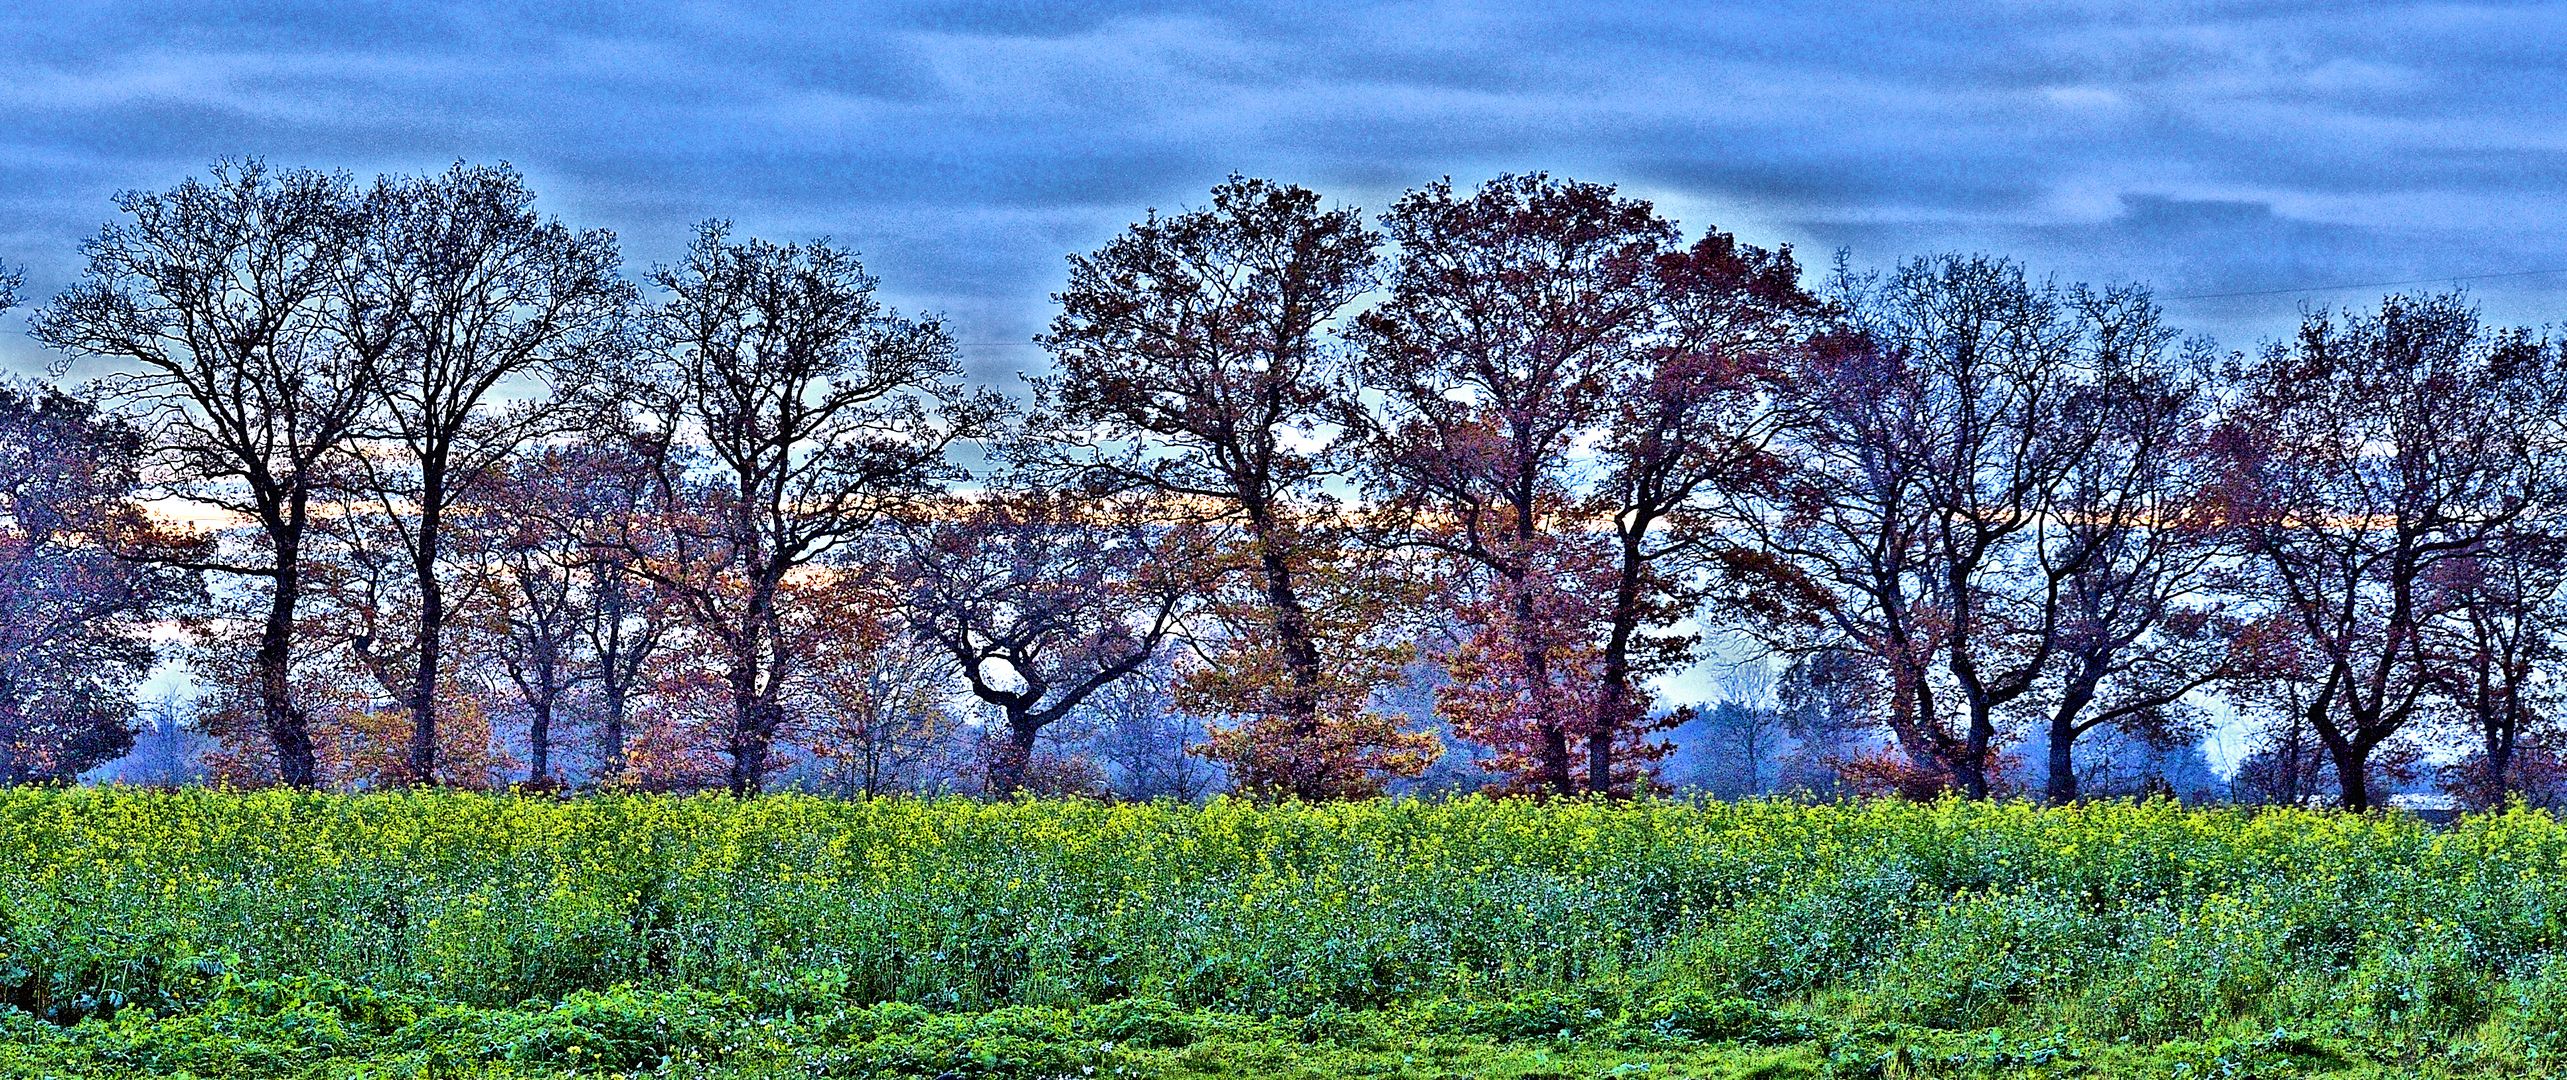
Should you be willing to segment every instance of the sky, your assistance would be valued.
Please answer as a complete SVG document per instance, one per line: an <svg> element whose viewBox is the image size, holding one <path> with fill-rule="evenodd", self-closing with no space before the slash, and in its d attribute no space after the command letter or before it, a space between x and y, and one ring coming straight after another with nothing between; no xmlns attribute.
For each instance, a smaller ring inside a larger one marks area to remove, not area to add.
<svg viewBox="0 0 2567 1080"><path fill-rule="evenodd" d="M1792 244L1814 268L1843 248L1864 267L1947 250L2001 252L2064 281L2152 283L2175 323L2240 348L2289 330L2304 305L2374 303L2391 282L2467 287L2494 320L2567 323L2567 15L2548 5L2113 2L1876 4L1779 0L1737 5L1567 3L671 4L34 1L0 6L0 260L22 267L38 302L71 281L117 190L167 187L227 156L372 174L435 170L457 160L514 163L566 223L617 230L633 273L677 257L696 221L720 216L771 240L828 236L859 249L897 305L947 317L978 376L1008 389L1044 362L1034 345L1071 252L1092 249L1148 209L1189 207L1233 171L1302 183L1350 204L1378 209L1413 184L1533 169L1622 185L1695 230L1716 225L1757 244ZM0 370L40 371L48 357L23 335L25 310L0 318Z"/></svg>
<svg viewBox="0 0 2567 1080"><path fill-rule="evenodd" d="M2546 4L1764 2L1735 6L1572 3L771 4L117 3L44 0L0 12L0 259L24 267L35 300L67 284L118 189L167 187L227 156L369 173L432 170L456 160L513 162L566 223L616 229L635 273L678 255L693 222L719 216L773 240L827 235L859 249L897 305L948 317L976 373L1002 385L1043 362L1033 345L1071 252L1093 248L1148 209L1192 206L1232 171L1303 183L1345 203L1377 209L1415 183L1531 169L1622 185L1695 230L1716 225L1758 244L1790 243L1814 266L1844 248L1865 266L1941 251L1997 251L2062 280L2151 282L2176 323L2238 347L2289 329L2303 304L2375 303L2385 282L2461 277L2492 319L2534 324L2567 318L2567 17ZM21 312L0 320L0 366L41 368Z"/></svg>

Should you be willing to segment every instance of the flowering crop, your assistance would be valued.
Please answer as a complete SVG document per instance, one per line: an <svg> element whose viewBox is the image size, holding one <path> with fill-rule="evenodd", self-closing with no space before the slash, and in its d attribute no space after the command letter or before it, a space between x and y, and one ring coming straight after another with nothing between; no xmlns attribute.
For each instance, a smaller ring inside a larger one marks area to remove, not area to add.
<svg viewBox="0 0 2567 1080"><path fill-rule="evenodd" d="M2467 1036L2510 1055L2545 1054L2567 1014L2567 826L2522 809L2436 831L2406 818L2105 803L2066 809L1966 802L1823 805L1455 800L1265 806L1219 799L1208 805L625 796L562 799L447 793L148 792L109 788L0 791L0 1001L53 1024L173 1015L283 986L345 1023L419 1024L440 1010L566 1008L610 991L711 996L751 1015L804 1017L902 1005L948 1016L1015 1007L1081 1012L1128 1002L1266 1021L1394 1012L1426 1025L1518 1035L1587 1025L1789 1039L1793 1023L1886 1025L1911 1032L2064 1031L2099 1042L2174 1045L2290 1026L2403 1052Z"/></svg>

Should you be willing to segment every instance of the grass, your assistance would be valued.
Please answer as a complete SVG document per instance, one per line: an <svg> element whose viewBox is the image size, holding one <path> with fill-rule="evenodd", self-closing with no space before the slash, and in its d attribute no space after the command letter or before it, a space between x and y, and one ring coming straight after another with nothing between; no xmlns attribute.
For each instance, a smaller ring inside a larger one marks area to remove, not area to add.
<svg viewBox="0 0 2567 1080"><path fill-rule="evenodd" d="M2555 1076L2567 1034L2567 826L2531 810L2484 815L2438 833L2406 818L2115 803L2051 811L2020 804L1538 804L1475 799L1277 807L690 798L105 790L0 791L0 1076L61 1076L1626 1077Z"/></svg>

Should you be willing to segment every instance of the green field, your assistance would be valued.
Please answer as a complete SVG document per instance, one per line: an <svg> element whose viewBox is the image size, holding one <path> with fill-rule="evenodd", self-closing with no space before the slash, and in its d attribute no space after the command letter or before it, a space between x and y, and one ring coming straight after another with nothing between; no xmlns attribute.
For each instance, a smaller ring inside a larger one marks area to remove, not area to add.
<svg viewBox="0 0 2567 1080"><path fill-rule="evenodd" d="M2405 818L2112 804L2051 811L2018 804L1549 804L1473 800L1280 807L693 798L170 793L78 788L0 792L0 1075L17 1076L359 1076L1322 1077L2551 1075L2567 1039L2567 827L2534 811L2482 816L2438 832Z"/></svg>

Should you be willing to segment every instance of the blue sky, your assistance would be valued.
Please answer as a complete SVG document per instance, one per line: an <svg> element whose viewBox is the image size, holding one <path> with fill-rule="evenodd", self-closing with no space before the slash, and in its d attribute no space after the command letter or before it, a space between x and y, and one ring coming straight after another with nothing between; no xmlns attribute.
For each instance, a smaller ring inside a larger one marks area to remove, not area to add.
<svg viewBox="0 0 2567 1080"><path fill-rule="evenodd" d="M2381 289L2201 299L2172 298L2455 275L2567 269L2567 15L2541 5L2176 3L1687 5L1295 3L820 5L105 3L11 4L0 29L0 258L24 266L37 297L63 285L118 188L165 186L226 154L357 171L425 170L459 159L513 161L566 221L618 230L635 269L673 256L693 220L722 215L771 238L828 234L859 247L901 305L947 313L979 371L1000 382L1041 360L1030 346L1069 251L1090 248L1147 208L1187 205L1232 170L1298 181L1367 208L1427 179L1533 168L1623 184L1695 227L1714 223L1761 243L1793 242L1813 264L1841 246L1868 264L1941 249L1997 250L2069 279L2152 281L2177 321L2237 345L2288 328L2300 303L2374 300ZM2567 272L2470 282L2492 317L2540 323L2567 313ZM0 326L0 360L23 370L42 361L14 316Z"/></svg>

